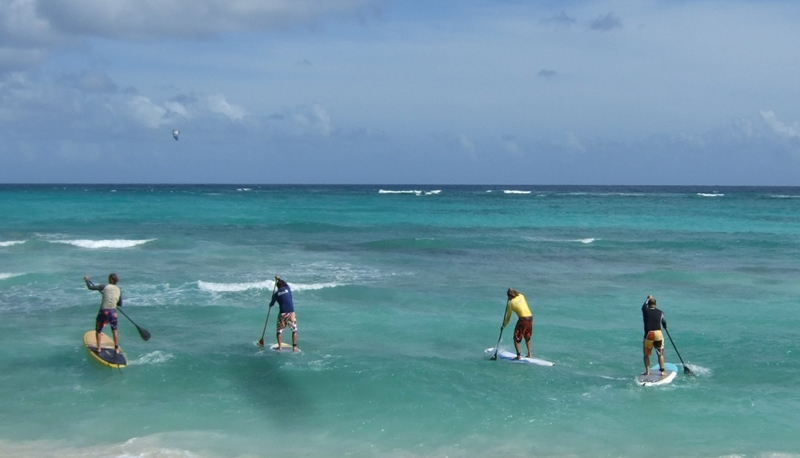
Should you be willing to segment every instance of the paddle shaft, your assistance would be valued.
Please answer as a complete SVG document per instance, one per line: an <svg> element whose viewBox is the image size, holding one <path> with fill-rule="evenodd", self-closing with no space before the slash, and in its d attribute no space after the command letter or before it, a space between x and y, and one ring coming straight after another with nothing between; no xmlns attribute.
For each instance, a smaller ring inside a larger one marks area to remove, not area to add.
<svg viewBox="0 0 800 458"><path fill-rule="evenodd" d="M142 328L135 323L121 308L117 308L117 310L125 316L137 329L139 333L141 338L145 341L149 340L151 336L149 332L145 329Z"/></svg>
<svg viewBox="0 0 800 458"><path fill-rule="evenodd" d="M676 346L675 346L674 342L669 333L669 332L666 328L664 329L667 334L670 341L684 368L684 372L688 374L692 373L683 360Z"/></svg>
<svg viewBox="0 0 800 458"><path fill-rule="evenodd" d="M495 351L494 355L489 359L493 360L496 360L499 349L499 344L501 340L503 331L504 330L505 318L508 311L508 308L510 300L507 300L507 301L503 316L503 322L502 320L503 325L501 325L501 330L495 347Z"/></svg>

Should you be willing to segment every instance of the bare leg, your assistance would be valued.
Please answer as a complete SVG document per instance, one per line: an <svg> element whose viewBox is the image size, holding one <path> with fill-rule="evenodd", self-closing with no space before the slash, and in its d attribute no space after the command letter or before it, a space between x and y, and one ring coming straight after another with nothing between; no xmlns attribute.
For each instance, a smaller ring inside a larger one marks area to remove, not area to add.
<svg viewBox="0 0 800 458"><path fill-rule="evenodd" d="M282 333L278 332L276 334L277 347L276 351L281 351L282 343L281 334Z"/></svg>
<svg viewBox="0 0 800 458"><path fill-rule="evenodd" d="M115 348L116 353L119 353L119 341L118 330L114 329L113 332L113 336L114 340Z"/></svg>
<svg viewBox="0 0 800 458"><path fill-rule="evenodd" d="M96 331L96 353L99 354L101 353L101 331Z"/></svg>
<svg viewBox="0 0 800 458"><path fill-rule="evenodd" d="M529 358L533 357L531 355L531 344L530 339L526 339L527 353L527 357Z"/></svg>
<svg viewBox="0 0 800 458"><path fill-rule="evenodd" d="M664 368L665 360L663 355L663 351L658 357L659 366L661 370L662 376L664 373L664 372L665 366Z"/></svg>
<svg viewBox="0 0 800 458"><path fill-rule="evenodd" d="M645 344L643 344L643 360L645 368L645 371L643 375L649 375L650 358Z"/></svg>
<svg viewBox="0 0 800 458"><path fill-rule="evenodd" d="M297 351L297 332L293 332L292 335L292 345L293 343L292 351L295 352Z"/></svg>
<svg viewBox="0 0 800 458"><path fill-rule="evenodd" d="M517 342L515 339L514 344L516 352L517 357L516 355L515 359L521 359L520 346L520 342Z"/></svg>

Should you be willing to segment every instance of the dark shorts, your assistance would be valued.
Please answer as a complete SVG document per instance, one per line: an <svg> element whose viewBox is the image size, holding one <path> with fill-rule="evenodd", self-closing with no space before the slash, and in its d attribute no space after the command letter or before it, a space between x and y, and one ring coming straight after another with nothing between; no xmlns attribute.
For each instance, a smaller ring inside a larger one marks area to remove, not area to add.
<svg viewBox="0 0 800 458"><path fill-rule="evenodd" d="M532 317L528 317L524 318L520 318L517 322L514 331L514 342L520 342L524 339L526 340L530 340L532 335L532 329L533 321Z"/></svg>
<svg viewBox="0 0 800 458"><path fill-rule="evenodd" d="M98 314L96 318L96 331L98 332L102 331L103 327L108 324L111 326L112 330L117 330L118 324L118 316L116 310L112 309L101 309Z"/></svg>

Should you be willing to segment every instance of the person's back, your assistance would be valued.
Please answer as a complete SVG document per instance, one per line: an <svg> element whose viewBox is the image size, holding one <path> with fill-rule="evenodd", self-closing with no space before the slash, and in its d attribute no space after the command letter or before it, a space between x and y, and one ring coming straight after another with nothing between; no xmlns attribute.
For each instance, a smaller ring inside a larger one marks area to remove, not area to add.
<svg viewBox="0 0 800 458"><path fill-rule="evenodd" d="M507 325L513 312L519 317L514 332L514 343L517 355L515 359L521 359L521 354L519 345L523 338L526 342L527 352L527 357L531 358L531 345L530 340L532 335L533 317L524 295L510 287L507 292L507 310L503 325L503 329Z"/></svg>
<svg viewBox="0 0 800 458"><path fill-rule="evenodd" d="M643 375L649 374L650 368L650 354L655 347L657 353L660 371L664 374L664 351L665 345L662 332L662 325L665 330L667 325L663 312L657 308L657 300L649 294L641 309L643 317L644 332L643 349L643 360L645 367L645 371Z"/></svg>
<svg viewBox="0 0 800 458"><path fill-rule="evenodd" d="M277 276L275 278L277 290L273 294L269 306L272 307L276 301L279 305L279 314L277 322L276 336L277 344L277 351L281 351L282 341L281 336L285 327L289 327L292 332L292 346L293 352L297 350L297 321L294 308L291 289L286 281Z"/></svg>

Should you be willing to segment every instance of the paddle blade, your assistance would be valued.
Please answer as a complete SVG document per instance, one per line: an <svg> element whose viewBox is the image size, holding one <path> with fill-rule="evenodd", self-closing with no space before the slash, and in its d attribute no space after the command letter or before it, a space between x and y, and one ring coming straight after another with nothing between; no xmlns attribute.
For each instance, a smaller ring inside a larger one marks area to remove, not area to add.
<svg viewBox="0 0 800 458"><path fill-rule="evenodd" d="M694 374L690 369L688 366L684 365L684 374L690 375L694 375Z"/></svg>
<svg viewBox="0 0 800 458"><path fill-rule="evenodd" d="M257 342L257 346L262 347L264 347L264 343L263 338L261 339Z"/></svg>
<svg viewBox="0 0 800 458"><path fill-rule="evenodd" d="M151 337L151 334L145 329L141 328L137 326L137 331L138 329L141 338L145 341L149 341Z"/></svg>

